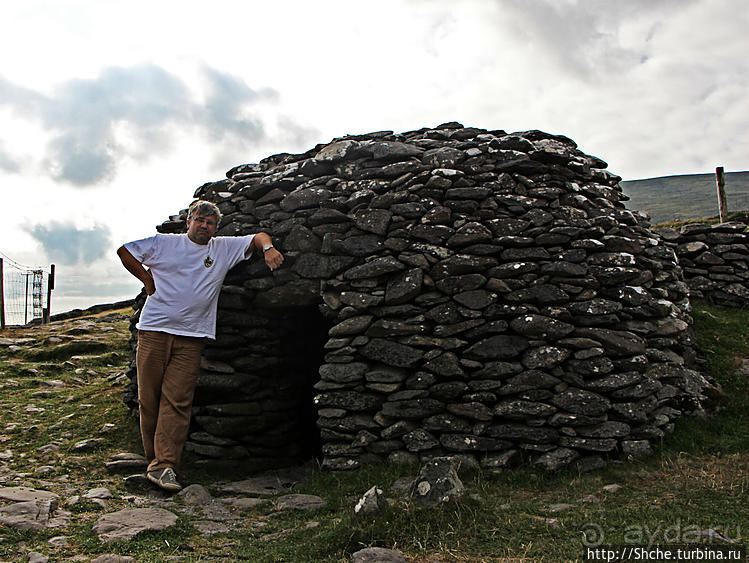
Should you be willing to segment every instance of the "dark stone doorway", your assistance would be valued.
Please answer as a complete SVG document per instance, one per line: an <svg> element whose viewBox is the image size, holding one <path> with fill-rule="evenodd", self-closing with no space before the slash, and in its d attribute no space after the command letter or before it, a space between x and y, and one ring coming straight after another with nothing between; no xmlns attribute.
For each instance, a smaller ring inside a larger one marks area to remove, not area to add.
<svg viewBox="0 0 749 563"><path fill-rule="evenodd" d="M314 386L319 380L319 367L323 363L325 353L324 346L328 339L328 332L330 325L319 312L316 306L290 308L282 323L281 357L284 358L283 369L293 374L297 387L292 391L298 399L299 408L295 426L292 431L296 435L300 450L300 454L303 459L322 459L322 444L317 423L317 412L313 399L316 393Z"/></svg>
<svg viewBox="0 0 749 563"><path fill-rule="evenodd" d="M314 458L322 458L322 447L313 398L316 393L314 386L320 380L319 369L323 362L330 324L324 319L316 305L293 305L288 307L246 308L240 313L238 309L220 311L218 338L206 346L203 365L196 390L190 436L186 449L205 459L201 463L229 462L234 465L246 466L249 471L288 466Z"/></svg>

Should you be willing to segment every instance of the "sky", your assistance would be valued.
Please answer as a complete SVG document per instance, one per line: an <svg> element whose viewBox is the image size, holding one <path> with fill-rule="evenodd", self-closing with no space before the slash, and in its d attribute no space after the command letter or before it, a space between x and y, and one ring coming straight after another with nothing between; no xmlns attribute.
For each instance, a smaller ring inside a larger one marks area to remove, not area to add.
<svg viewBox="0 0 749 563"><path fill-rule="evenodd" d="M514 131L537 129L574 138L581 150L606 160L610 170L628 180L678 174L749 170L749 1L740 0L299 0L194 2L190 0L3 0L0 35L0 257L31 267L57 266L51 313L127 299L137 294L141 285L123 269L114 252L124 242L155 234L155 226L188 206L198 185L223 178L228 169L281 152L299 153L343 135L385 130L400 132L457 120L467 126Z"/></svg>

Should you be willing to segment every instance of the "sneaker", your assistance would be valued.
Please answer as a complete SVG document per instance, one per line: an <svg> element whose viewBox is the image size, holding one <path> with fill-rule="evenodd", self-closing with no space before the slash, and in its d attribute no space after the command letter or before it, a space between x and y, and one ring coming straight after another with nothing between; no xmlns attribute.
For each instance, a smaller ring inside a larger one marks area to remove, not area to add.
<svg viewBox="0 0 749 563"><path fill-rule="evenodd" d="M147 479L166 491L173 492L179 491L183 488L177 480L175 472L170 466L166 468L149 471L146 474Z"/></svg>

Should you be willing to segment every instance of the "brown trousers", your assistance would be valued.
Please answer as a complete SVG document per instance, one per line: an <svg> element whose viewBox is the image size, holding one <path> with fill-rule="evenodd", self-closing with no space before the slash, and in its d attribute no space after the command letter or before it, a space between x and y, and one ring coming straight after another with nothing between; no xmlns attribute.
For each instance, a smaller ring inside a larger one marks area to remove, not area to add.
<svg viewBox="0 0 749 563"><path fill-rule="evenodd" d="M191 408L204 342L203 338L177 336L162 332L140 330L138 336L138 344L136 357L141 435L149 471L169 467L177 469L189 429Z"/></svg>

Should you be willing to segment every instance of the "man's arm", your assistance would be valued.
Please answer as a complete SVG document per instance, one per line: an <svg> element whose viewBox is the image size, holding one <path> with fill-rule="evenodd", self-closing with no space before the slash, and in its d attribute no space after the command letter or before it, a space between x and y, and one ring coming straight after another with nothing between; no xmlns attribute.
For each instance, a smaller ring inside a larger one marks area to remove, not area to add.
<svg viewBox="0 0 749 563"><path fill-rule="evenodd" d="M259 232L254 237L248 249L247 256L253 251L257 251L263 254L266 263L270 270L272 271L278 268L283 263L284 259L283 255L277 250L274 248L270 248L263 253L263 249L273 244L271 237L267 233Z"/></svg>
<svg viewBox="0 0 749 563"><path fill-rule="evenodd" d="M123 246L122 246L116 251L123 265L129 272L143 283L146 291L147 295L152 295L155 291L155 286L153 277L150 271L146 270L140 262Z"/></svg>

